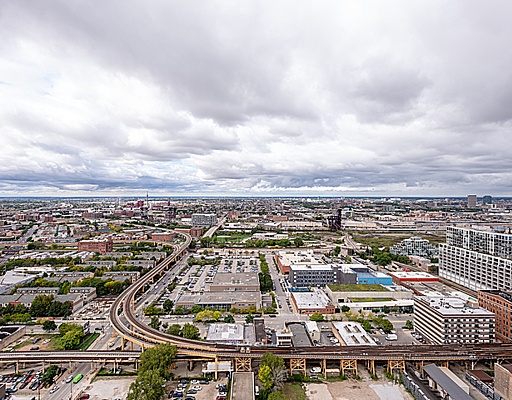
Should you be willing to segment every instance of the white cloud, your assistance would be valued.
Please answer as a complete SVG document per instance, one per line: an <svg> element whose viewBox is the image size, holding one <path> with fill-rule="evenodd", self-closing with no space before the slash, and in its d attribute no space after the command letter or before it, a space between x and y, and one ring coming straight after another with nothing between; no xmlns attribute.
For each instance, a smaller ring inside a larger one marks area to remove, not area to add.
<svg viewBox="0 0 512 400"><path fill-rule="evenodd" d="M503 1L485 2L441 1L397 2L393 8L379 1L356 2L344 1L317 3L302 1L228 3L214 0L199 8L188 2L126 2L111 0L98 4L60 0L18 1L0 5L0 141L0 191L4 194L134 194L147 189L164 194L278 193L440 195L464 195L468 192L508 195L511 188L509 139L512 115L512 80L509 75L512 59L509 51L512 29L506 17L512 6Z"/></svg>

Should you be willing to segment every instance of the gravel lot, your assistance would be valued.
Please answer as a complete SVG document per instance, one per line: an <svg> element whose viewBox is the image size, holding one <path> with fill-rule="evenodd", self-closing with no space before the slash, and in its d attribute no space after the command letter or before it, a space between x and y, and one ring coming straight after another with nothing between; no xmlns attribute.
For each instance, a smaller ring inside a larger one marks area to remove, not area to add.
<svg viewBox="0 0 512 400"><path fill-rule="evenodd" d="M135 381L136 377L117 378L112 378L101 378L96 380L93 384L88 386L84 391L90 395L90 400L100 400L104 399L113 400L118 398L125 400L127 396L129 389L130 384Z"/></svg>

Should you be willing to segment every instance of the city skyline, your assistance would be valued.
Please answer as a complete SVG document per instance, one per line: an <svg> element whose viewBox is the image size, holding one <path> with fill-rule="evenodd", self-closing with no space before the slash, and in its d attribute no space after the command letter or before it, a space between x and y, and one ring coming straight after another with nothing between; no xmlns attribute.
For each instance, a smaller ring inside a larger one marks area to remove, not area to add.
<svg viewBox="0 0 512 400"><path fill-rule="evenodd" d="M110 0L98 5L52 0L34 2L23 0L0 4L0 141L0 197L142 197L148 191L155 197L422 197L511 196L511 150L506 144L510 134L512 81L508 73L512 60L509 49L512 36L508 17L512 5L506 2L423 1L394 3L394 8L377 1L357 2L248 2L238 5L214 0L198 6L185 2L125 2Z"/></svg>

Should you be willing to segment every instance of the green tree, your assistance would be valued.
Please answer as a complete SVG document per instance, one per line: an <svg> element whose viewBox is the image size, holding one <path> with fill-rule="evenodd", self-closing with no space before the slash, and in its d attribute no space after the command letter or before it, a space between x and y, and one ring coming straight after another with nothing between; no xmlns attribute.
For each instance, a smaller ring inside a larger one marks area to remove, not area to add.
<svg viewBox="0 0 512 400"><path fill-rule="evenodd" d="M316 312L310 316L310 320L313 321L320 322L324 321L324 316L320 313Z"/></svg>
<svg viewBox="0 0 512 400"><path fill-rule="evenodd" d="M371 323L367 320L365 320L362 325L364 330L368 331L372 329Z"/></svg>
<svg viewBox="0 0 512 400"><path fill-rule="evenodd" d="M203 307L199 305L193 305L195 306L191 307L191 313L195 314L196 313L203 311Z"/></svg>
<svg viewBox="0 0 512 400"><path fill-rule="evenodd" d="M349 310L350 312L350 307L349 307L345 305L344 304L341 308L341 311L344 313L348 312Z"/></svg>
<svg viewBox="0 0 512 400"><path fill-rule="evenodd" d="M156 316L152 316L151 321L149 324L149 326L156 330L159 330L161 325L161 323L160 319Z"/></svg>
<svg viewBox="0 0 512 400"><path fill-rule="evenodd" d="M76 349L80 344L81 340L84 336L83 332L80 330L81 331L75 330L71 330L66 333L60 340L61 346L64 350L69 350Z"/></svg>
<svg viewBox="0 0 512 400"><path fill-rule="evenodd" d="M200 339L199 330L198 328L193 325L189 323L186 323L181 330L180 335L183 337L190 339Z"/></svg>
<svg viewBox="0 0 512 400"><path fill-rule="evenodd" d="M214 321L219 321L222 317L222 313L220 311L216 311L214 312L212 317Z"/></svg>
<svg viewBox="0 0 512 400"><path fill-rule="evenodd" d="M269 352L266 352L261 359L260 364L260 366L264 365L268 366L272 368L278 366L282 367L283 369L285 365L284 359Z"/></svg>
<svg viewBox="0 0 512 400"><path fill-rule="evenodd" d="M146 349L140 356L140 364L139 376L147 372L152 371L157 372L159 376L166 380L170 379L172 375L171 370L172 365L176 357L177 350L176 347L168 343L160 344L154 347Z"/></svg>
<svg viewBox="0 0 512 400"><path fill-rule="evenodd" d="M171 311L173 306L173 302L169 299L166 299L163 304L163 308L166 312L170 312Z"/></svg>
<svg viewBox="0 0 512 400"><path fill-rule="evenodd" d="M336 246L334 250L334 255L337 256L340 254L341 250L342 249L338 246Z"/></svg>
<svg viewBox="0 0 512 400"><path fill-rule="evenodd" d="M57 327L56 323L52 320L45 320L42 326L44 331L48 332L53 331L56 329L57 329Z"/></svg>
<svg viewBox="0 0 512 400"><path fill-rule="evenodd" d="M57 374L58 370L59 369L57 365L50 365L45 372L41 380L43 382L48 383L48 384L53 382L53 379L56 374Z"/></svg>
<svg viewBox="0 0 512 400"><path fill-rule="evenodd" d="M181 328L179 324L172 324L167 331L167 333L172 335L179 336Z"/></svg>
<svg viewBox="0 0 512 400"><path fill-rule="evenodd" d="M409 320L407 320L405 324L405 327L408 329L413 329L413 322Z"/></svg>
<svg viewBox="0 0 512 400"><path fill-rule="evenodd" d="M76 324L70 323L62 323L59 327L59 333L62 337L67 333L70 331L77 331L83 332L83 328L80 326Z"/></svg>
<svg viewBox="0 0 512 400"><path fill-rule="evenodd" d="M149 370L143 373L140 373L135 382L130 385L130 390L127 397L127 400L160 400L164 395L164 379L159 375L157 371Z"/></svg>
<svg viewBox="0 0 512 400"><path fill-rule="evenodd" d="M254 316L251 314L250 314L246 316L245 322L248 323L253 323L254 319Z"/></svg>
<svg viewBox="0 0 512 400"><path fill-rule="evenodd" d="M258 377L260 381L266 390L270 392L272 389L273 384L272 379L272 371L270 367L266 365L262 365L264 366L260 366Z"/></svg>
<svg viewBox="0 0 512 400"><path fill-rule="evenodd" d="M300 238L295 238L294 240L294 244L296 247L300 247L304 245L304 241Z"/></svg>
<svg viewBox="0 0 512 400"><path fill-rule="evenodd" d="M382 328L386 330L391 330L393 329L393 325L388 319L384 319L382 322Z"/></svg>
<svg viewBox="0 0 512 400"><path fill-rule="evenodd" d="M234 317L230 314L229 314L224 317L224 322L227 324L234 324L235 322L235 317Z"/></svg>

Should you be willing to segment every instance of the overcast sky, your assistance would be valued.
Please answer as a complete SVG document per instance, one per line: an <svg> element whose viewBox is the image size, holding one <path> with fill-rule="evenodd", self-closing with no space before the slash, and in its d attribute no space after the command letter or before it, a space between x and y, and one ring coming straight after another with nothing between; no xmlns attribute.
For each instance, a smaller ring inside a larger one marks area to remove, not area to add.
<svg viewBox="0 0 512 400"><path fill-rule="evenodd" d="M0 0L0 196L51 196L156 195L195 195L464 196L470 193L512 196L512 30L510 1L430 0L379 1L252 1L19 0Z"/></svg>

